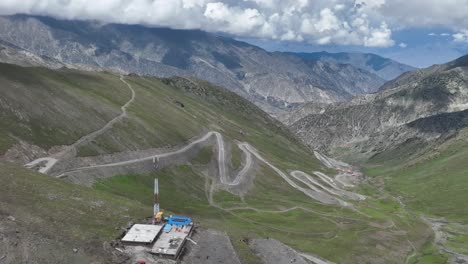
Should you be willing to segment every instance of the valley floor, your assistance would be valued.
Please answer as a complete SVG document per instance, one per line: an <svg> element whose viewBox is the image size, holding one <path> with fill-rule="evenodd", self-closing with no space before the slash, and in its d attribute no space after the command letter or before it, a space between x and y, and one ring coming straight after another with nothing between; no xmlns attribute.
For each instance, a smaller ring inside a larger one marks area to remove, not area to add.
<svg viewBox="0 0 468 264"><path fill-rule="evenodd" d="M365 165L365 171L374 184L379 183L382 189L389 193L409 212L421 218L432 230L434 234L433 245L433 250L446 257L433 258L426 256L414 257L413 261L427 263L445 263L447 257L453 263L468 263L468 242L467 237L468 229L466 203L466 185L468 172L466 167L467 147L467 130L463 129L451 139L435 147L425 154L403 160L391 159L384 161L380 158L371 161Z"/></svg>

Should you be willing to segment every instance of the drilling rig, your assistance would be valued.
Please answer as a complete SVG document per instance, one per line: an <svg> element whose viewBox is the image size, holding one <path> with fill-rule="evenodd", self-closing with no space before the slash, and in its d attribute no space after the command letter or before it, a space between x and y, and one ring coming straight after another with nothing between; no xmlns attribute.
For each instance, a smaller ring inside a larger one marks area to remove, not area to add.
<svg viewBox="0 0 468 264"><path fill-rule="evenodd" d="M159 189L158 178L155 178L154 183L154 201L153 220L153 224L161 224L163 221L163 213L164 212L160 211L159 202Z"/></svg>

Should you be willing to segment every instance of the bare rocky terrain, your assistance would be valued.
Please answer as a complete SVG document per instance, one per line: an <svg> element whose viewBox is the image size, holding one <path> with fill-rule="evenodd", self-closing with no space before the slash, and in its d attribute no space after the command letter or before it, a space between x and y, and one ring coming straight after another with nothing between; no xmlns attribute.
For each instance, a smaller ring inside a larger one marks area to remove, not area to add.
<svg viewBox="0 0 468 264"><path fill-rule="evenodd" d="M450 137L451 133L465 126L467 104L468 98L468 76L466 60L466 56L453 62L406 74L397 79L386 84L380 93L358 97L348 102L325 106L307 105L285 119L292 129L306 144L315 149L330 150L341 148L350 148L350 153L360 153L367 158L390 148L394 148L406 142L429 141L445 137Z"/></svg>
<svg viewBox="0 0 468 264"><path fill-rule="evenodd" d="M56 60L51 59L44 56L40 56L26 50L24 50L16 46L0 41L0 61L6 63L16 64L22 66L41 66L56 69L63 67L66 65Z"/></svg>
<svg viewBox="0 0 468 264"><path fill-rule="evenodd" d="M210 264L224 263L229 264L239 264L241 263L231 243L230 239L225 232L208 229L197 229L194 233L192 237L196 244L187 241L188 245L187 252L182 256L182 263L193 264L203 263Z"/></svg>

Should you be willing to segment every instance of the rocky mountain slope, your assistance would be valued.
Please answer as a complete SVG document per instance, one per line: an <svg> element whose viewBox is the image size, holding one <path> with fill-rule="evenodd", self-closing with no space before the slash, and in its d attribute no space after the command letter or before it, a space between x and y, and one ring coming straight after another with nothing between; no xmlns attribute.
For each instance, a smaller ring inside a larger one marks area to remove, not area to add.
<svg viewBox="0 0 468 264"><path fill-rule="evenodd" d="M162 77L175 76L194 76L222 86L243 96L271 113L307 102L331 103L351 98L351 96L375 91L384 83L383 79L365 69L330 61L310 61L292 55L277 53L270 53L255 46L228 38L194 30L175 30L127 25L105 24L89 21L63 21L45 17L17 15L0 17L0 41L40 57L47 57L64 64L84 69L104 68L133 73Z"/></svg>
<svg viewBox="0 0 468 264"><path fill-rule="evenodd" d="M450 132L458 130L466 124L464 117L468 108L468 55L447 64L434 66L430 68L405 74L385 85L383 91L376 94L358 97L349 102L339 103L332 106L307 106L290 119L291 127L308 145L314 148L333 150L339 150L343 154L347 148L353 153L360 153L366 156L371 156L389 148L395 148L401 144L414 140L428 141L450 135Z"/></svg>
<svg viewBox="0 0 468 264"><path fill-rule="evenodd" d="M41 66L56 69L67 66L66 65L57 60L52 59L44 56L39 56L26 50L22 49L18 47L5 42L0 41L0 62L15 64L22 66Z"/></svg>
<svg viewBox="0 0 468 264"><path fill-rule="evenodd" d="M381 78L388 81L396 78L404 73L416 70L414 67L400 63L396 61L373 54L369 53L347 53L343 52L339 53L318 52L314 53L290 53L304 59L311 61L322 61L353 65L353 66L375 74Z"/></svg>
<svg viewBox="0 0 468 264"><path fill-rule="evenodd" d="M372 186L377 186L390 195L407 210L420 217L434 232L434 246L426 249L430 256L410 257L405 263L468 263L468 256L466 236L468 229L465 221L468 211L464 209L465 195L468 184L466 161L468 154L468 55L448 63L405 74L383 86L382 91L376 94L356 98L350 102L337 104L333 106L309 104L296 113L300 121L288 120L294 124L290 127L297 132L310 147L326 150L332 155L360 165Z"/></svg>
<svg viewBox="0 0 468 264"><path fill-rule="evenodd" d="M161 79L131 75L119 76L109 72L83 71L62 68L57 70L0 64L0 175L0 231L0 257L8 263L25 262L57 263L69 258L72 263L89 262L132 263L135 259L115 249L122 246L114 243L129 221L143 222L152 213L153 177L159 177L161 207L169 214L182 214L192 217L202 232L205 228L218 230L230 237L215 236L232 244L222 248L233 248L241 263L266 263L265 257L281 246L277 241L287 245L280 248L295 258L322 259L337 263L403 263L408 256L432 255L425 248L431 244L431 230L421 220L406 212L395 200L368 184L354 168L311 152L294 138L287 129L253 104L232 92L192 78ZM45 164L27 169L22 166L33 159L55 156L58 160L47 177L32 170ZM181 261L189 264L191 256L219 260L222 256L213 256L211 251L189 253ZM258 245L258 241L267 237L275 240L270 246ZM208 236L208 240L218 245L214 236ZM337 174L337 169L349 171ZM49 254L34 254L45 251ZM152 157L158 162L156 167Z"/></svg>

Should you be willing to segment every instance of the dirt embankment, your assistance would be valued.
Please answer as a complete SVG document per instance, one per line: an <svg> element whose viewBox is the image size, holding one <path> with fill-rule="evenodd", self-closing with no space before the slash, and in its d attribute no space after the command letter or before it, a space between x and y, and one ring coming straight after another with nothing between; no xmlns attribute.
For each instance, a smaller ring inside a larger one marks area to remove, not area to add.
<svg viewBox="0 0 468 264"><path fill-rule="evenodd" d="M182 263L191 264L205 263L206 264L216 264L220 263L229 264L240 264L237 254L232 245L228 236L225 232L209 229L198 228L192 238L195 243L188 242L187 250L182 259Z"/></svg>

